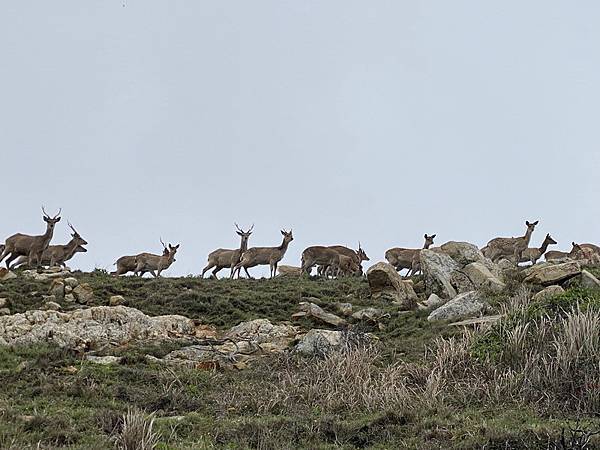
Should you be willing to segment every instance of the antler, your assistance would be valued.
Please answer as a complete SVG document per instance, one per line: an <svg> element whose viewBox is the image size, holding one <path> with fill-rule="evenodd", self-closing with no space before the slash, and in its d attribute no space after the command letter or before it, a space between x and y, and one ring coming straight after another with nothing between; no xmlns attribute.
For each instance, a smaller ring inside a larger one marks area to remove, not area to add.
<svg viewBox="0 0 600 450"><path fill-rule="evenodd" d="M243 233L244 231L240 228L238 224L234 222L235 227L236 225L237 230Z"/></svg>
<svg viewBox="0 0 600 450"><path fill-rule="evenodd" d="M50 217L45 210L44 205L43 207L43 204L41 208L45 217L50 218Z"/></svg>
<svg viewBox="0 0 600 450"><path fill-rule="evenodd" d="M254 227L254 222L251 227L248 231L248 233L252 231Z"/></svg>
<svg viewBox="0 0 600 450"><path fill-rule="evenodd" d="M79 234L78 233L71 223L68 220L68 223L67 221L68 225L72 230L75 234Z"/></svg>
<svg viewBox="0 0 600 450"><path fill-rule="evenodd" d="M161 237L160 236L160 241L164 249L168 248L167 247L164 242L163 242Z"/></svg>
<svg viewBox="0 0 600 450"><path fill-rule="evenodd" d="M60 214L62 210L62 208L59 208L59 210L57 214L52 218L55 219L60 215Z"/></svg>

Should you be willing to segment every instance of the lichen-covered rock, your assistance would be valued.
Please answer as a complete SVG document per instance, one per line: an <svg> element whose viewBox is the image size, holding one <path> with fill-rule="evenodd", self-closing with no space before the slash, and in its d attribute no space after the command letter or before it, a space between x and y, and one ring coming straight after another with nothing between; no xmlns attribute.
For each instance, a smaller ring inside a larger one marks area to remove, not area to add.
<svg viewBox="0 0 600 450"><path fill-rule="evenodd" d="M0 317L0 345L17 346L48 342L64 348L79 349L87 349L107 345L120 345L135 341L153 340L158 339L162 340L185 336L193 336L195 331L194 322L186 317L175 315L151 317L144 314L137 309L120 306L114 307L100 306L68 312L34 310L8 316Z"/></svg>
<svg viewBox="0 0 600 450"><path fill-rule="evenodd" d="M472 291L457 295L456 297L433 311L428 318L429 321L445 320L460 320L478 316L485 312L489 306L480 293L476 291Z"/></svg>
<svg viewBox="0 0 600 450"><path fill-rule="evenodd" d="M78 286L79 282L76 278L72 277L68 277L64 279L64 281L65 285L70 287L72 289Z"/></svg>
<svg viewBox="0 0 600 450"><path fill-rule="evenodd" d="M61 309L61 305L59 303L52 301L48 301L44 303L43 308L43 309L48 310L58 311Z"/></svg>
<svg viewBox="0 0 600 450"><path fill-rule="evenodd" d="M560 286L556 285L552 285L545 288L533 296L533 301L541 301L564 293L566 291Z"/></svg>
<svg viewBox="0 0 600 450"><path fill-rule="evenodd" d="M484 256L476 245L466 242L450 241L440 246L440 250L449 256L462 267L474 262L481 262L486 259Z"/></svg>
<svg viewBox="0 0 600 450"><path fill-rule="evenodd" d="M564 262L566 263L557 264L547 263L537 264L523 271L525 277L524 281L528 283L546 285L550 285L560 283L580 274L581 272L581 265L576 261Z"/></svg>
<svg viewBox="0 0 600 450"><path fill-rule="evenodd" d="M588 271L586 270L582 270L580 277L580 282L583 287L592 288L596 288L596 289L600 288L600 280Z"/></svg>
<svg viewBox="0 0 600 450"><path fill-rule="evenodd" d="M61 299L64 298L65 292L65 285L63 280L61 279L54 279L50 285L49 294L54 295L57 299Z"/></svg>
<svg viewBox="0 0 600 450"><path fill-rule="evenodd" d="M461 281L460 274L461 266L449 256L443 252L436 250L423 249L420 253L421 268L425 278L428 293L436 293L442 297L450 299L455 297L459 291L465 288L461 282L457 287L457 282ZM463 278L468 278L463 274Z"/></svg>
<svg viewBox="0 0 600 450"><path fill-rule="evenodd" d="M72 293L77 301L78 302L83 304L87 304L89 302L94 299L94 294L93 290L90 285L86 283L82 283L77 285L73 290Z"/></svg>
<svg viewBox="0 0 600 450"><path fill-rule="evenodd" d="M109 305L112 306L117 306L125 304L125 299L123 296L119 295L114 295L109 298Z"/></svg>
<svg viewBox="0 0 600 450"><path fill-rule="evenodd" d="M342 326L346 325L346 320L334 314L325 311L320 307L314 303L306 302L301 302L299 305L299 312L293 314L292 317L293 319L297 319L301 317L311 317L323 322L329 324L333 326Z"/></svg>
<svg viewBox="0 0 600 450"><path fill-rule="evenodd" d="M413 288L412 282L408 280L403 280L394 267L386 262L379 262L369 268L367 272L367 277L373 299L380 299L389 300L398 305L405 310L410 310L416 308L417 296Z"/></svg>
<svg viewBox="0 0 600 450"><path fill-rule="evenodd" d="M436 294L432 293L428 298L428 299L421 303L427 308L425 309L431 309L436 308L444 304L446 302Z"/></svg>
<svg viewBox="0 0 600 450"><path fill-rule="evenodd" d="M330 352L344 350L355 346L368 344L372 339L372 335L368 334L360 334L348 331L337 331L318 329L312 329L305 335L299 341L295 348L297 352L307 355L318 356L323 356Z"/></svg>
<svg viewBox="0 0 600 450"><path fill-rule="evenodd" d="M289 341L295 337L298 332L297 327L286 323L277 325L273 324L267 319L256 319L251 321L243 322L233 327L226 333L226 337L235 340L247 339L260 343L279 341L285 341L286 345Z"/></svg>
<svg viewBox="0 0 600 450"><path fill-rule="evenodd" d="M505 284L501 281L481 262L473 262L468 264L463 268L463 272L465 273L476 288L484 287L495 292L500 292L505 288Z"/></svg>

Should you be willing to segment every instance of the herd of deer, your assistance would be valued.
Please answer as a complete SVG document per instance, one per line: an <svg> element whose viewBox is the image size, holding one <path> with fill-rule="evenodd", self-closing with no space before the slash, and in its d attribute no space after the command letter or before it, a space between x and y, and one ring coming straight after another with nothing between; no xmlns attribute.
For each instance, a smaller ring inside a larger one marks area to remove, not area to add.
<svg viewBox="0 0 600 450"><path fill-rule="evenodd" d="M4 245L0 245L0 262L7 258L5 263L8 269L25 265L30 267L53 266L62 266L78 252L86 252L87 241L82 238L72 225L68 223L73 233L71 241L65 245L50 245L56 223L60 221L60 211L51 218L42 207L43 219L46 223L46 231L43 235L33 236L19 233L7 238ZM528 247L537 222L526 221L527 230L524 236L492 239L482 250L483 255L496 262L504 258L514 263L529 262L535 264L543 255L548 262L566 259L586 260L591 263L600 263L600 247L593 244L577 244L573 242L571 252L547 251L548 246L558 243L548 234L539 248ZM248 269L260 265L270 265L270 278L278 274L278 264L283 258L293 237L292 231L280 230L283 237L282 243L275 247L247 247L254 226L245 231L235 224L241 240L240 247L236 249L218 249L208 254L208 264L202 271L201 278L212 268L211 277L216 278L219 271L225 268L230 268L230 278L240 277L241 268L250 279ZM359 242L357 251L341 245L329 246L310 246L302 252L301 267L281 266L279 273L309 274L316 265L318 275L326 277L362 275L362 261L370 261ZM111 273L117 276L132 272L140 277L149 272L156 278L174 262L179 245L166 244L160 239L163 249L162 255L147 253L121 257L116 262L117 270ZM420 249L392 248L385 253L386 260L399 271L406 269L409 276L420 271ZM424 235L425 241L423 248L435 250L432 246L436 235Z"/></svg>

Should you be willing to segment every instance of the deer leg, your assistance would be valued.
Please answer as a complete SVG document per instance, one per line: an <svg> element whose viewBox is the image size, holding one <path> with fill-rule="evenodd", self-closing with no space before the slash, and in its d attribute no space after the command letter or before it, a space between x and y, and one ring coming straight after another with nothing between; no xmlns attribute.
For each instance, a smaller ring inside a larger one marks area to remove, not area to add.
<svg viewBox="0 0 600 450"><path fill-rule="evenodd" d="M201 278L204 278L205 271L206 272L215 266L215 264L211 263L209 263L202 271Z"/></svg>
<svg viewBox="0 0 600 450"><path fill-rule="evenodd" d="M151 274L156 278L160 277L161 271L163 269L159 269L155 272L156 271L150 271Z"/></svg>
<svg viewBox="0 0 600 450"><path fill-rule="evenodd" d="M222 268L223 270L223 266L216 266L212 273L211 278L218 279L217 274Z"/></svg>

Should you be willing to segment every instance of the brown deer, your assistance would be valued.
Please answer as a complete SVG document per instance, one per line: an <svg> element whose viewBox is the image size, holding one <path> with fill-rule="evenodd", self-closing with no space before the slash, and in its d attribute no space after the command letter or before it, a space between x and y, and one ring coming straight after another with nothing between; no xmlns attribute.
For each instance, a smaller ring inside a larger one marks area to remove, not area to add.
<svg viewBox="0 0 600 450"><path fill-rule="evenodd" d="M540 248L528 248L523 251L519 262L531 262L533 266L546 252L549 245L553 245L558 243L548 234L547 234Z"/></svg>
<svg viewBox="0 0 600 450"><path fill-rule="evenodd" d="M173 246L169 243L168 247L163 243L161 238L161 243L164 248L162 256L146 253L142 253L136 257L136 267L133 274L138 274L142 277L146 272L150 272L155 278L160 277L161 271L168 269L175 260L176 253L180 245Z"/></svg>
<svg viewBox="0 0 600 450"><path fill-rule="evenodd" d="M356 272L357 276L362 274L362 262L370 260L366 253L362 248L360 242L358 244L358 249L354 250L344 246L340 245L329 246L328 248L330 248L336 251L340 254L344 255L351 258L359 266ZM318 275L323 275L328 268L323 266L319 266L318 271Z"/></svg>
<svg viewBox="0 0 600 450"><path fill-rule="evenodd" d="M303 273L310 275L313 267L317 265L323 268L323 271L319 274L328 274L331 268L337 268L339 264L339 259L340 253L332 248L324 246L311 246L304 250L301 257L301 268Z"/></svg>
<svg viewBox="0 0 600 450"><path fill-rule="evenodd" d="M245 231L238 226L237 223L233 223L237 229L236 233L241 237L240 249L218 249L212 252L208 256L208 265L203 270L201 276L203 278L206 271L207 271L214 267L211 277L216 279L219 271L224 268L230 268L230 278L233 278L233 269L240 260L241 256L248 248L248 242L253 230L254 225L247 231ZM247 270L245 270L248 277L249 277Z"/></svg>
<svg viewBox="0 0 600 450"><path fill-rule="evenodd" d="M293 239L293 234L291 229L289 232L282 230L281 231L283 238L282 244L277 247L254 247L247 250L243 253L239 262L234 267L232 274L232 278L236 271L239 278L239 273L242 267L249 276L247 269L259 265L270 265L270 279L277 274L277 266L285 254L289 244Z"/></svg>
<svg viewBox="0 0 600 450"><path fill-rule="evenodd" d="M68 221L68 225L73 232L71 241L65 245L51 245L43 252L42 259L42 265L47 265L51 267L55 265L66 267L66 261L70 260L77 252L88 252L83 246L88 244L88 242L82 238L72 225ZM21 266L27 263L28 258L22 255L15 263L13 267Z"/></svg>
<svg viewBox="0 0 600 450"><path fill-rule="evenodd" d="M482 253L488 258L495 262L503 258L510 259L517 263L520 261L522 252L527 249L533 232L539 221L532 222L526 221L527 230L524 236L508 238L497 238L493 239L482 249Z"/></svg>
<svg viewBox="0 0 600 450"><path fill-rule="evenodd" d="M140 253L140 254L121 257L113 264L117 266L117 270L111 273L111 275L120 276L128 273L129 272L135 272L137 265L137 258L146 255L152 255L149 253ZM166 258L169 254L169 250L163 243L163 251L162 256ZM162 238L161 241L162 244Z"/></svg>
<svg viewBox="0 0 600 450"><path fill-rule="evenodd" d="M582 247L574 242L572 242L572 248L570 252L552 251L546 252L545 257L546 261L558 261L566 259L579 259L583 255L583 251Z"/></svg>
<svg viewBox="0 0 600 450"><path fill-rule="evenodd" d="M399 272L404 269L408 269L407 276L416 273L419 269L420 264L419 261L419 257L421 249L392 248L386 251L385 258ZM432 245L433 245L436 234L430 236L426 234L424 236L425 241L422 249L427 249Z"/></svg>
<svg viewBox="0 0 600 450"><path fill-rule="evenodd" d="M349 256L338 253L338 258L336 262L332 265L327 267L324 273L325 277L328 277L330 273L334 277L357 275L361 270L360 264L353 258Z"/></svg>
<svg viewBox="0 0 600 450"><path fill-rule="evenodd" d="M40 267L43 253L48 247L53 235L55 224L61 220L60 215L61 210L53 217L49 216L42 207L43 215L43 219L46 223L46 231L43 235L35 236L27 235L19 233L7 238L5 242L5 247L0 258L0 262L9 255L11 256L6 260L6 267L10 270L10 263L19 256L27 256L28 260L28 265L32 267L34 261L36 267Z"/></svg>

